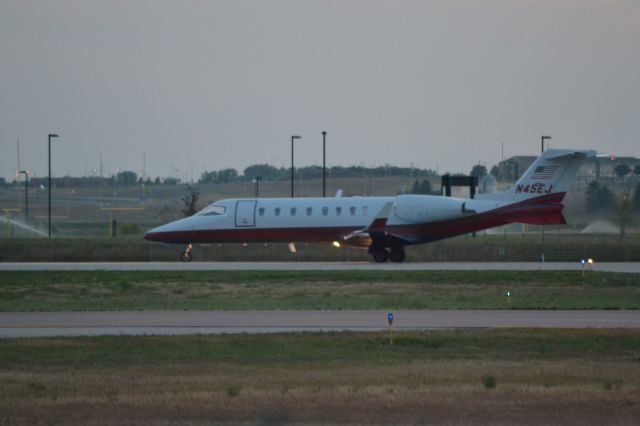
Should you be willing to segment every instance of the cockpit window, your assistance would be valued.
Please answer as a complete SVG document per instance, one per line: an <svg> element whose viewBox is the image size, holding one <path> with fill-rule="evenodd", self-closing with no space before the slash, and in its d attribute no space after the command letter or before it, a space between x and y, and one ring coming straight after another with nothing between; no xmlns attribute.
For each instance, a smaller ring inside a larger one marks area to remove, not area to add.
<svg viewBox="0 0 640 426"><path fill-rule="evenodd" d="M198 214L201 215L211 216L216 215L224 215L226 212L226 207L213 204L209 206L200 211Z"/></svg>

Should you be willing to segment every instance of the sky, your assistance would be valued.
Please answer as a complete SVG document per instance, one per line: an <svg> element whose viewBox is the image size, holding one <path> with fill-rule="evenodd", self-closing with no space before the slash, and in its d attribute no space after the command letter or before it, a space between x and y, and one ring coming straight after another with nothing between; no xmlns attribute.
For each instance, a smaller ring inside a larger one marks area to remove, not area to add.
<svg viewBox="0 0 640 426"><path fill-rule="evenodd" d="M13 180L17 167L17 144L19 138L21 167L40 177L47 174L47 133L60 134L53 144L53 176L98 174L101 155L104 177L123 169L143 173L143 157L147 176L174 176L197 180L202 171L264 163L290 167L290 135L302 136L295 144L296 165L322 164L322 130L327 132L327 165L396 165L435 169L439 172L469 172L474 164L492 165L512 155L536 155L540 150L540 135L551 135L551 147L592 149L616 155L640 156L640 0L386 0L271 0L195 1L137 0L0 0L0 176Z"/></svg>

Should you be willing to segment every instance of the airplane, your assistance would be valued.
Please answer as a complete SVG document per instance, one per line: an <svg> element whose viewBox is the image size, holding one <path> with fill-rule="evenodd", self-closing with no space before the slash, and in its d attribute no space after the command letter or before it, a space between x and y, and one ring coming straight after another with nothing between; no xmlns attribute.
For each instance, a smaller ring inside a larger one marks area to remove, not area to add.
<svg viewBox="0 0 640 426"><path fill-rule="evenodd" d="M597 152L590 150L548 149L539 156L516 183L506 191L479 195L472 199L427 195L404 194L393 196L315 198L253 198L227 199L216 201L194 215L149 230L144 236L146 240L187 245L181 256L182 261L191 261L193 243L256 243L295 242L326 243L342 246L355 246L367 248L375 262L403 262L405 258L405 247L430 242L512 223L541 225L554 224L565 224L562 202L582 162L588 157L595 157Z"/></svg>

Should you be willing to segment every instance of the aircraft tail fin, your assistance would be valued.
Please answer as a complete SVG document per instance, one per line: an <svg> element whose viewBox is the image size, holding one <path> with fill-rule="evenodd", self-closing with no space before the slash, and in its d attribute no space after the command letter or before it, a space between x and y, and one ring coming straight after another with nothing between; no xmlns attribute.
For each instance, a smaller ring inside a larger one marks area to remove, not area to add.
<svg viewBox="0 0 640 426"><path fill-rule="evenodd" d="M528 169L512 187L506 191L497 193L480 195L476 198L491 200L503 200L507 202L514 202L551 195L562 195L557 202L561 202L563 197L569 189L582 163L586 158L595 156L597 152L590 150L579 150L549 149L536 159Z"/></svg>

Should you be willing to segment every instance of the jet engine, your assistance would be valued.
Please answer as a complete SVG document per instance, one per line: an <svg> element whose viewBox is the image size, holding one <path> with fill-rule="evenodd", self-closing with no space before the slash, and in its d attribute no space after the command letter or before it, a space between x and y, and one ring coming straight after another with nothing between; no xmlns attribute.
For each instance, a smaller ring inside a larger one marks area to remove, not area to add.
<svg viewBox="0 0 640 426"><path fill-rule="evenodd" d="M423 195L408 195L400 195L396 197L394 209L396 217L404 221L412 223L419 223L440 221L458 218L470 214L475 214L474 210L467 208L470 200L453 199L448 197Z"/></svg>

